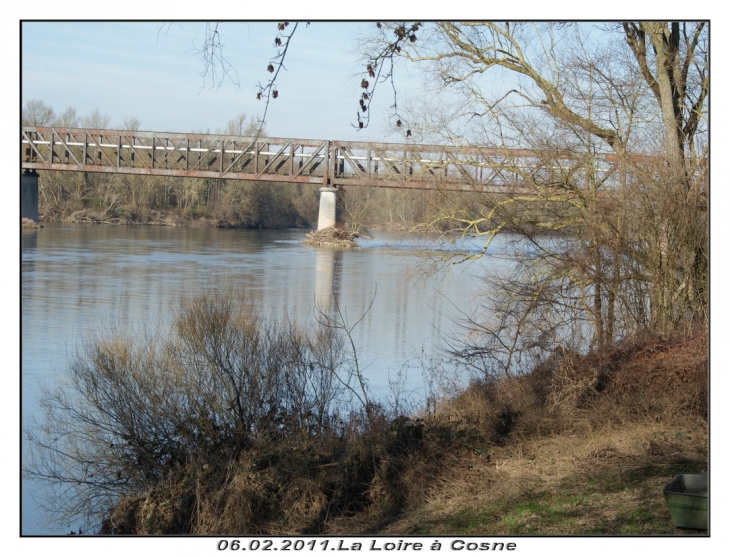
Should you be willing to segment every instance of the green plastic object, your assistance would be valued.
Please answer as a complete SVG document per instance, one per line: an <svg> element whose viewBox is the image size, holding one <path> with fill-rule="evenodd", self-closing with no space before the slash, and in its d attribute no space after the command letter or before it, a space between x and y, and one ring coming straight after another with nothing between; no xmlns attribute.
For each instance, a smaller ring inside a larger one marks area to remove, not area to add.
<svg viewBox="0 0 730 557"><path fill-rule="evenodd" d="M706 474L681 474L674 477L663 489L665 497L675 527L701 530L708 530L708 479Z"/></svg>

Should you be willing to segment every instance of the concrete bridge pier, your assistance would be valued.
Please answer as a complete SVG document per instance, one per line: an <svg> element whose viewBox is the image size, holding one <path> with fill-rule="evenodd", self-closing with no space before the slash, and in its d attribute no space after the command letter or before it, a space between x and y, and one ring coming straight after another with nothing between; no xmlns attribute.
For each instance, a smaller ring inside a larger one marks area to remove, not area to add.
<svg viewBox="0 0 730 557"><path fill-rule="evenodd" d="M27 218L36 223L38 222L38 173L32 170L21 173L21 218Z"/></svg>
<svg viewBox="0 0 730 557"><path fill-rule="evenodd" d="M336 213L337 205L336 200L338 189L333 187L322 187L320 190L320 204L318 222L318 230L322 230L330 227L334 227L336 223Z"/></svg>

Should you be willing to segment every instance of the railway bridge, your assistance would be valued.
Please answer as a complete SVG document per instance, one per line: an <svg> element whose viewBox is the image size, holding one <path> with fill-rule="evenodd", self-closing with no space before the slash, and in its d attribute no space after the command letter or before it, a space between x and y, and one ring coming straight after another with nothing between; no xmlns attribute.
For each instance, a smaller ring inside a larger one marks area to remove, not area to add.
<svg viewBox="0 0 730 557"><path fill-rule="evenodd" d="M557 163L564 170L580 166L573 155L518 149L431 145L411 143L382 143L205 134L28 126L21 129L21 216L38 221L38 171L61 171L111 173L192 178L258 181L277 183L320 184L320 209L318 229L335 224L337 190L350 186L486 192L511 195L526 191L522 184L526 176L550 175ZM598 157L603 173L611 170L616 155L605 154Z"/></svg>

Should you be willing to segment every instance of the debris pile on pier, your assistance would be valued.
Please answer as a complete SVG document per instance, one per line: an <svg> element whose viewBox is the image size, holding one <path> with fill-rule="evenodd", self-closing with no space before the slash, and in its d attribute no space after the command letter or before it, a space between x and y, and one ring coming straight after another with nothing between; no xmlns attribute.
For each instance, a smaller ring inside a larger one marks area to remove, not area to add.
<svg viewBox="0 0 730 557"><path fill-rule="evenodd" d="M359 247L359 245L353 240L361 236L355 232L350 232L343 229L331 227L308 233L303 243L306 245L327 246Z"/></svg>

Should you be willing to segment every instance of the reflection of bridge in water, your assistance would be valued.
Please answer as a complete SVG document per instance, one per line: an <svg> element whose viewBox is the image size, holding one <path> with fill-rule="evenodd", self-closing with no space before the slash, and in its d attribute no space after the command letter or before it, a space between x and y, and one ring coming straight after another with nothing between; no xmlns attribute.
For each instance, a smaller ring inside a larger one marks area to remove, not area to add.
<svg viewBox="0 0 730 557"><path fill-rule="evenodd" d="M487 192L507 194L520 193L525 179L549 179L554 172L565 173L583 166L575 154L517 149L447 146L406 143L377 143L199 134L43 127L22 127L21 166L26 171L23 189L36 187L35 213L37 221L37 171L69 171L292 183L318 184L333 193L335 188L353 186ZM605 173L615 162L615 155L593 153L593 168ZM334 204L334 195L322 195L323 203L331 197ZM23 197L32 197L32 191L24 192Z"/></svg>
<svg viewBox="0 0 730 557"><path fill-rule="evenodd" d="M321 312L325 315L329 315L334 312L339 300L338 300L340 276L341 271L339 266L342 258L342 248L332 247L317 248L316 261L316 269L315 312Z"/></svg>

